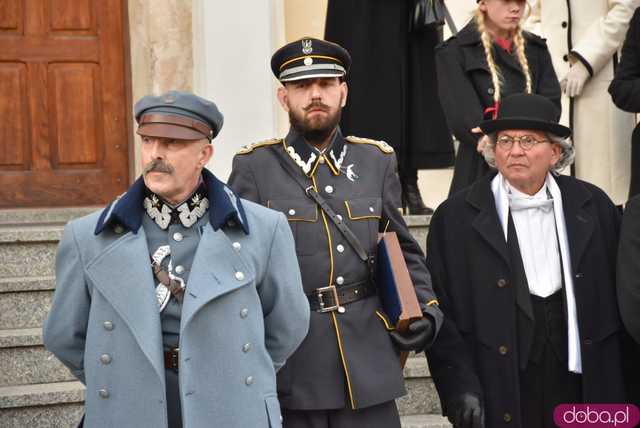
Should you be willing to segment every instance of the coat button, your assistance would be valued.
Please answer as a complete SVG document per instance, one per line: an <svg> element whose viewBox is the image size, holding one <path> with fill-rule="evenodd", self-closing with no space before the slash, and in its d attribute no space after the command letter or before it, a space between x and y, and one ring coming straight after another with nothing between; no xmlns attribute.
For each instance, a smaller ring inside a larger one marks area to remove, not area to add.
<svg viewBox="0 0 640 428"><path fill-rule="evenodd" d="M566 28L568 27L568 23L565 21L564 20L561 24L562 28Z"/></svg>
<svg viewBox="0 0 640 428"><path fill-rule="evenodd" d="M494 93L495 92L493 87L491 87L487 89L487 93L490 95L493 95Z"/></svg>
<svg viewBox="0 0 640 428"><path fill-rule="evenodd" d="M124 228L120 225L119 224L115 226L114 229L113 229L116 234L122 234L124 232Z"/></svg>
<svg viewBox="0 0 640 428"><path fill-rule="evenodd" d="M319 161L320 164L324 164L325 162L325 158L324 156L320 156Z"/></svg>
<svg viewBox="0 0 640 428"><path fill-rule="evenodd" d="M503 418L504 422L509 423L512 421L512 417L510 413L505 413L503 416Z"/></svg>
<svg viewBox="0 0 640 428"><path fill-rule="evenodd" d="M108 398L110 394L109 393L107 389L101 389L98 391L98 395L102 398L104 399Z"/></svg>
<svg viewBox="0 0 640 428"><path fill-rule="evenodd" d="M373 208L375 207L369 206L369 211L372 213L374 213L375 209Z"/></svg>
<svg viewBox="0 0 640 428"><path fill-rule="evenodd" d="M179 242L183 240L183 236L182 233L179 232L175 232L173 235L173 239L178 242Z"/></svg>
<svg viewBox="0 0 640 428"><path fill-rule="evenodd" d="M254 378L251 376L247 376L245 380L245 384L248 386L252 385L254 381Z"/></svg>
<svg viewBox="0 0 640 428"><path fill-rule="evenodd" d="M251 348L251 344L249 343L247 343L243 345L242 350L245 353L249 352Z"/></svg>
<svg viewBox="0 0 640 428"><path fill-rule="evenodd" d="M344 278L342 276L338 276L336 279L336 283L339 285L342 285L344 282Z"/></svg>
<svg viewBox="0 0 640 428"><path fill-rule="evenodd" d="M499 347L499 353L502 355L506 355L508 352L508 347L503 345Z"/></svg>
<svg viewBox="0 0 640 428"><path fill-rule="evenodd" d="M233 220L228 220L227 222L227 226L231 227L235 227L236 225L235 221Z"/></svg>
<svg viewBox="0 0 640 428"><path fill-rule="evenodd" d="M343 217L339 214L336 215L336 216L339 221L342 221Z"/></svg>
<svg viewBox="0 0 640 428"><path fill-rule="evenodd" d="M175 272L178 274L182 274L185 270L185 268L181 265L179 265L175 267Z"/></svg>
<svg viewBox="0 0 640 428"><path fill-rule="evenodd" d="M297 212L293 209L289 209L288 213L290 217L291 216L294 216L296 213Z"/></svg>
<svg viewBox="0 0 640 428"><path fill-rule="evenodd" d="M342 244L338 244L336 248L339 253L343 253L344 251L344 246Z"/></svg>
<svg viewBox="0 0 640 428"><path fill-rule="evenodd" d="M576 273L575 276L576 279L582 278L584 276L583 273Z"/></svg>
<svg viewBox="0 0 640 428"><path fill-rule="evenodd" d="M506 286L507 285L507 281L506 280L501 278L497 282L497 286L500 288L502 288Z"/></svg>
<svg viewBox="0 0 640 428"><path fill-rule="evenodd" d="M112 331L114 327L113 323L110 321L105 321L103 324L104 329L108 331Z"/></svg>
<svg viewBox="0 0 640 428"><path fill-rule="evenodd" d="M563 55L563 60L564 62L568 62L569 60L569 58L567 54Z"/></svg>
<svg viewBox="0 0 640 428"><path fill-rule="evenodd" d="M324 190L325 190L326 193L331 194L333 193L334 189L331 185L327 185Z"/></svg>
<svg viewBox="0 0 640 428"><path fill-rule="evenodd" d="M588 339L586 339L583 341L584 345L592 345L593 341L592 340L587 338Z"/></svg>
<svg viewBox="0 0 640 428"><path fill-rule="evenodd" d="M234 242L233 241L232 246L236 251L239 251L241 248L241 244L238 242Z"/></svg>
<svg viewBox="0 0 640 428"><path fill-rule="evenodd" d="M112 360L111 356L108 354L104 354L100 356L100 361L101 363L107 365L108 363L109 365Z"/></svg>
<svg viewBox="0 0 640 428"><path fill-rule="evenodd" d="M244 280L245 276L243 272L239 271L235 273L235 278L239 281L240 281Z"/></svg>
<svg viewBox="0 0 640 428"><path fill-rule="evenodd" d="M247 318L249 312L247 308L243 308L240 312L240 317L244 319L245 318Z"/></svg>

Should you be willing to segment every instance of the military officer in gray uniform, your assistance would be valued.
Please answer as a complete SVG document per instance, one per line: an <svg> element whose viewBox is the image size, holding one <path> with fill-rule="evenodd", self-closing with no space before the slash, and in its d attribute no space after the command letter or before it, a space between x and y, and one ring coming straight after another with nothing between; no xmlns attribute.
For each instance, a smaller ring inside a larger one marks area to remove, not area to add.
<svg viewBox="0 0 640 428"><path fill-rule="evenodd" d="M308 329L309 309L302 287L292 234L284 215L241 199L204 167L213 154L211 141L220 130L224 119L214 103L189 93L174 91L158 96L145 96L134 106L142 142L143 174L128 191L101 211L68 223L56 259L56 288L53 304L44 328L44 344L87 386L85 423L90 427L248 427L280 427L281 421L275 374L303 339Z"/></svg>
<svg viewBox="0 0 640 428"><path fill-rule="evenodd" d="M338 45L317 39L306 38L284 46L273 55L271 64L274 74L284 85L278 89L278 99L289 115L291 126L288 136L247 146L235 156L229 184L240 196L260 203L286 215L296 240L296 250L311 313L311 322L308 336L278 375L278 391L286 428L327 428L346 427L391 428L401 426L394 399L405 394L403 375L398 359L397 350L422 350L431 343L442 321L422 252L410 234L399 211L401 191L393 149L383 142L354 137L343 137L338 126L341 109L347 101L347 86L344 81L351 60L347 51ZM394 331L381 307L372 272L378 235L384 230L397 232L424 315L405 337ZM359 243L355 244L341 230L346 225ZM324 201L309 198L313 193ZM329 206L331 213L319 205Z"/></svg>

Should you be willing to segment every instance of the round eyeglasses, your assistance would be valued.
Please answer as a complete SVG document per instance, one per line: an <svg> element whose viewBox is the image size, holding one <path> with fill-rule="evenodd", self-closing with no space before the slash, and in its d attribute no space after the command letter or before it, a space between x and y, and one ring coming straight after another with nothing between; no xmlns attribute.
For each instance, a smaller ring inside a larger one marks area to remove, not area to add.
<svg viewBox="0 0 640 428"><path fill-rule="evenodd" d="M521 148L526 151L530 150L534 145L542 143L549 142L549 140L539 140L535 139L532 135L523 135L519 137L515 137L506 135L502 135L497 139L496 144L502 149L507 151L512 149L515 142L518 141Z"/></svg>

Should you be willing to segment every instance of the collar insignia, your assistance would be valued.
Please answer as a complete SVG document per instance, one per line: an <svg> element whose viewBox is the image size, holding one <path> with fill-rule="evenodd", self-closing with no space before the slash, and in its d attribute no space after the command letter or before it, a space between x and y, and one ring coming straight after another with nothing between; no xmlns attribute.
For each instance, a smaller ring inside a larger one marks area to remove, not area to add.
<svg viewBox="0 0 640 428"><path fill-rule="evenodd" d="M143 206L147 214L161 229L165 230L173 223L179 223L188 228L195 224L199 219L205 215L209 207L209 201L206 196L206 189L203 183L196 190L192 196L178 206L174 207L164 201L157 195L147 189L148 194L143 201Z"/></svg>

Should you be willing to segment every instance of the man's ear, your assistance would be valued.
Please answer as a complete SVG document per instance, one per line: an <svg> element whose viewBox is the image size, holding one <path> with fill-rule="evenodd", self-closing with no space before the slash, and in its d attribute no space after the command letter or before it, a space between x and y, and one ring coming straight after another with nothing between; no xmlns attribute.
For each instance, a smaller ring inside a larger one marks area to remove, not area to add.
<svg viewBox="0 0 640 428"><path fill-rule="evenodd" d="M201 168L205 167L206 165L212 157L214 152L213 143L210 143L206 140L202 140L206 143L205 144L201 149L199 162L198 163Z"/></svg>
<svg viewBox="0 0 640 428"><path fill-rule="evenodd" d="M343 108L346 106L348 94L348 87L346 82L341 82L340 84L341 98L341 107Z"/></svg>
<svg viewBox="0 0 640 428"><path fill-rule="evenodd" d="M283 109L287 112L289 112L288 99L288 89L284 86L282 86L278 88L277 93L277 97L279 102Z"/></svg>

